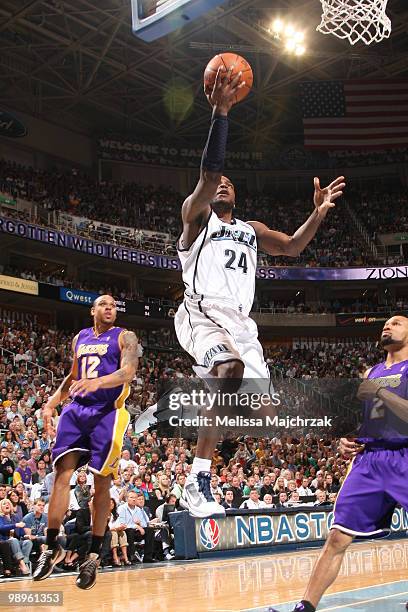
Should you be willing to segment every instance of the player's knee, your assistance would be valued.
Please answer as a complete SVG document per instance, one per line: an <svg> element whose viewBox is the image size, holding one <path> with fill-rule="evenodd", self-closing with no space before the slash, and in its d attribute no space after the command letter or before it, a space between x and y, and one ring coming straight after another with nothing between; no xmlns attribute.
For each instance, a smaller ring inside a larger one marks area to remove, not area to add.
<svg viewBox="0 0 408 612"><path fill-rule="evenodd" d="M327 546L331 548L334 552L339 553L344 553L350 544L351 544L353 537L343 532L338 529L332 529L329 534L327 541Z"/></svg>
<svg viewBox="0 0 408 612"><path fill-rule="evenodd" d="M103 494L110 490L112 478L111 475L106 476L102 476L98 474L94 474L94 478L95 496L98 496L99 494Z"/></svg>
<svg viewBox="0 0 408 612"><path fill-rule="evenodd" d="M244 365L240 360L236 360L222 363L217 366L217 377L225 379L236 379L237 381L241 381L243 376L244 370Z"/></svg>
<svg viewBox="0 0 408 612"><path fill-rule="evenodd" d="M61 463L61 464L57 463L55 467L55 486L61 485L62 486L68 486L70 483L73 474L75 470L71 467L68 467Z"/></svg>

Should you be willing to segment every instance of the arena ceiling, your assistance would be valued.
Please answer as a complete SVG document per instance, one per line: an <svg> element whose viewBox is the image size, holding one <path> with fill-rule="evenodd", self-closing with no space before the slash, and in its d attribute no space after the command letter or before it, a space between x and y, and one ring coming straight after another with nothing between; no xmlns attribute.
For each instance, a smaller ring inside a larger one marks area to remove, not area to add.
<svg viewBox="0 0 408 612"><path fill-rule="evenodd" d="M0 4L0 106L29 113L80 132L96 136L109 134L133 136L140 141L201 145L208 128L209 108L202 92L202 74L207 61L217 52L231 48L246 57L253 66L255 77L254 93L232 111L230 145L236 148L247 146L255 150L301 140L301 121L297 87L298 81L352 78L404 78L408 69L406 60L408 17L408 6L405 0L390 0L388 11L394 25L391 39L376 45L351 47L348 43L315 32L321 10L319 0L233 0L173 34L153 43L146 43L132 36L130 0L2 0ZM294 22L305 31L308 50L300 59L282 52L281 44L266 31L268 26L277 15Z"/></svg>

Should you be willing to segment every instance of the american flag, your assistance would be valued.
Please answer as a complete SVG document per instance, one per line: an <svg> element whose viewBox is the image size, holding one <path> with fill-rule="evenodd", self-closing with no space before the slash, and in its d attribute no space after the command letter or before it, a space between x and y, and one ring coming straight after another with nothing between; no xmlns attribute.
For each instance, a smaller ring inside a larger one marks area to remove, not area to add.
<svg viewBox="0 0 408 612"><path fill-rule="evenodd" d="M304 139L305 148L334 150L403 148L408 145L408 81L388 80L365 80L360 81L349 81L305 82L300 84L303 115Z"/></svg>

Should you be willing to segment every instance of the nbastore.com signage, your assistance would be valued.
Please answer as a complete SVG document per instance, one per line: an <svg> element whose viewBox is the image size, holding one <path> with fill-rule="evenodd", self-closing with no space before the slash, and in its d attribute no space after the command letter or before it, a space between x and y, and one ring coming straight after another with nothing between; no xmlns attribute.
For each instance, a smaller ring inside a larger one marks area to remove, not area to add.
<svg viewBox="0 0 408 612"><path fill-rule="evenodd" d="M17 138L24 137L27 133L27 129L18 119L8 112L0 110L0 136L4 136L10 138Z"/></svg>
<svg viewBox="0 0 408 612"><path fill-rule="evenodd" d="M307 542L320 542L326 539L335 517L330 507L326 510L317 507L303 510L282 513L265 511L256 513L249 511L237 511L224 517L215 517L204 519L193 519L187 515L183 516L179 513L170 514L175 533L176 555L192 558L201 554L263 547L270 547ZM391 533L405 532L408 528L408 514L403 508L397 508L392 516ZM195 534L195 548L191 547L190 529Z"/></svg>

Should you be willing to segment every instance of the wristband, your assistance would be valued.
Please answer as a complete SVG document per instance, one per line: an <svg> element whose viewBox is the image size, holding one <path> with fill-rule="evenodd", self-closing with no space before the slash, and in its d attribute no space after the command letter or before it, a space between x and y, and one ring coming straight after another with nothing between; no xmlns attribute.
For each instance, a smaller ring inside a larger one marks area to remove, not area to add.
<svg viewBox="0 0 408 612"><path fill-rule="evenodd" d="M203 153L201 163L201 169L216 173L222 173L224 168L225 155L228 132L228 119L226 115L220 115L214 114L212 118L208 138Z"/></svg>
<svg viewBox="0 0 408 612"><path fill-rule="evenodd" d="M376 392L375 395L377 398L381 399L378 394L380 394L378 393L384 389L383 387L379 387Z"/></svg>

